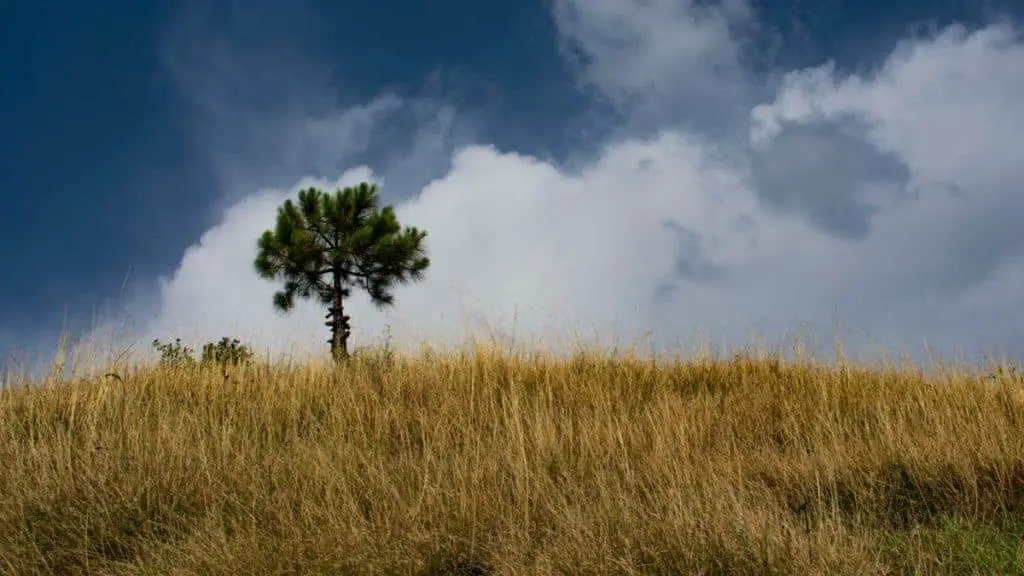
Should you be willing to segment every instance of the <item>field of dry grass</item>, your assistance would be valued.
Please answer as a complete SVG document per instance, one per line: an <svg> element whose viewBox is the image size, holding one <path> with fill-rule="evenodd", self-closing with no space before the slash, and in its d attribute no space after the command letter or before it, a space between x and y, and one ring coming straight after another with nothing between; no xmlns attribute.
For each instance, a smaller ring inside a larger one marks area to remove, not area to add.
<svg viewBox="0 0 1024 576"><path fill-rule="evenodd" d="M216 368L137 368L115 378L99 378L3 392L0 399L0 574L1024 574L1024 379L1013 373L990 379L968 372L796 363L752 355L680 363L584 354L562 359L480 352L398 359L397 363L355 362L343 368L255 364L224 375Z"/></svg>

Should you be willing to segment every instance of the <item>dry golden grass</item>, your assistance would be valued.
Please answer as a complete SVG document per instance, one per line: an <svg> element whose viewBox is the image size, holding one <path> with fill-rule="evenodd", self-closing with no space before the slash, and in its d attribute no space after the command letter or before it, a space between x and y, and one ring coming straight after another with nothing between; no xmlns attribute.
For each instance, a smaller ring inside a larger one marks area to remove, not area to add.
<svg viewBox="0 0 1024 576"><path fill-rule="evenodd" d="M744 356L673 363L587 354L560 359L480 352L400 359L392 366L360 361L344 368L252 365L226 378L215 368L138 368L124 375L3 392L0 403L0 574L811 574L1020 574L1024 528L1024 380L1010 373L992 380L964 372L925 374L919 370L782 362L775 357Z"/></svg>

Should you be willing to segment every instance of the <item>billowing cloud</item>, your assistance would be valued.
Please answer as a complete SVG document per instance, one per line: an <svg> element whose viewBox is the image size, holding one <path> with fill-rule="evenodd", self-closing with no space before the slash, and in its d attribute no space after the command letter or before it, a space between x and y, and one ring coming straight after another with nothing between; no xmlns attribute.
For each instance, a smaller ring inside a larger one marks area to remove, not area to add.
<svg viewBox="0 0 1024 576"><path fill-rule="evenodd" d="M791 74L774 102L755 108L751 138L762 146L793 128L825 121L835 124L854 121L864 126L864 142L907 167L910 177L901 192L886 194L880 199L889 208L876 211L878 229L865 245L879 250L869 267L878 271L882 284L912 299L929 294L958 297L991 279L1004 266L1012 266L1019 259L1024 238L1019 216L1024 213L1024 130L1024 49L1015 30L1004 23L972 33L954 26L931 39L899 46L881 68L869 77L836 78L829 65ZM881 176L885 170L863 170L864 175ZM835 203L847 202L845 195L835 195ZM895 162L890 170L899 172Z"/></svg>
<svg viewBox="0 0 1024 576"><path fill-rule="evenodd" d="M746 0L723 0L711 3L692 0L654 0L645 2L612 0L555 0L552 5L556 25L561 35L561 49L568 61L576 67L581 83L595 89L622 110L628 111L634 125L649 129L670 120L707 130L719 131L735 122L736 113L750 100L750 80L741 67L744 47L741 34L750 28L754 14Z"/></svg>
<svg viewBox="0 0 1024 576"><path fill-rule="evenodd" d="M770 144L753 155L752 171L759 197L769 206L781 212L797 212L822 232L841 237L861 239L868 233L870 219L883 208L874 202L898 198L902 194L909 179L909 170L898 155L881 151L848 126L844 127L842 123L808 122L789 126L778 134Z"/></svg>
<svg viewBox="0 0 1024 576"><path fill-rule="evenodd" d="M485 144L440 146L429 136L376 174L354 163L338 180L321 181L328 189L360 179L417 182L416 173L430 173L429 183L397 205L401 221L426 229L432 265L425 282L399 289L396 308L380 313L359 296L350 304L356 344L378 341L387 324L400 345L432 340L460 343L468 328L486 327L521 339L565 337L568 329L628 341L646 334L657 346L689 341L698 329L711 344L743 345L756 333L772 341L798 330L820 337L826 349L837 330L855 353L896 345L917 353L925 342L943 351L986 352L1024 357L1024 227L1019 226L1024 207L1024 46L1008 24L970 31L957 27L901 44L870 74L840 77L829 64L790 73L774 95L757 103L763 89L741 65L742 29L754 17L745 3L629 2L557 0L553 11L565 44L578 54L580 78L622 106L623 113L660 121L656 128L616 135L586 165L570 168ZM257 234L272 225L275 208L293 190L263 190L239 201L184 256L176 272L163 281L157 306L140 324L145 337L178 335L196 342L233 334L275 351L324 348L323 311L309 305L284 318L271 310L272 284L257 278L251 267ZM448 124L436 120L426 125L442 136Z"/></svg>

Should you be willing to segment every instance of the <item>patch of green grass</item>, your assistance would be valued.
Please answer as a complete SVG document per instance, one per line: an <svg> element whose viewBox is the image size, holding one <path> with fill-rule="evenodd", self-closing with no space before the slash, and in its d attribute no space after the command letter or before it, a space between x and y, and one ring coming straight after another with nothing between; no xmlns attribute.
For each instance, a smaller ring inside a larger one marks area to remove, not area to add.
<svg viewBox="0 0 1024 576"><path fill-rule="evenodd" d="M889 533L880 547L883 551L885 562L899 574L933 574L1024 575L1024 519L998 525L978 523L954 518L946 518L936 526L924 527Z"/></svg>

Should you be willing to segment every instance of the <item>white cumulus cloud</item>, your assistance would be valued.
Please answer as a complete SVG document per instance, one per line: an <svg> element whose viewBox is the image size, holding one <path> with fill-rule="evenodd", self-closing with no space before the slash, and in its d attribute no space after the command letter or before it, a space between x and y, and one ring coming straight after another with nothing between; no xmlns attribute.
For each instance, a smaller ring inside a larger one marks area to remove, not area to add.
<svg viewBox="0 0 1024 576"><path fill-rule="evenodd" d="M579 72L586 82L637 114L662 119L656 130L612 137L588 164L570 168L489 145L453 146L445 172L396 206L402 223L425 228L432 265L424 282L398 289L397 306L382 313L357 296L350 304L355 345L378 341L387 324L399 344L463 340L467 327L486 326L521 339L566 337L566 330L628 340L647 334L658 345L689 341L698 329L713 343L744 345L755 331L772 341L799 329L820 336L827 346L837 329L853 350L870 351L873 342L917 352L925 341L943 351L988 352L1024 357L1024 68L1024 47L1014 29L1004 23L975 31L957 27L900 44L871 74L841 76L828 64L791 72L771 99L754 103L755 79L741 67L742 27L754 17L745 3L734 0L717 3L556 0L553 13L566 45L582 57ZM274 351L326 349L323 311L310 304L285 317L270 308L274 285L252 271L256 236L272 225L276 205L312 180L306 179L289 190L262 190L239 201L185 253L177 270L160 284L159 304L142 315L137 334L142 339L179 335L196 343L232 334ZM414 147L394 166L397 179L413 182L408 170L436 170L441 155L436 145L425 151ZM378 174L355 164L342 174L316 174L327 191L364 178L390 185L387 165ZM715 121L745 126L741 132L715 130Z"/></svg>

